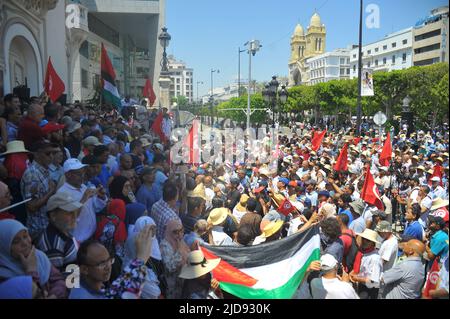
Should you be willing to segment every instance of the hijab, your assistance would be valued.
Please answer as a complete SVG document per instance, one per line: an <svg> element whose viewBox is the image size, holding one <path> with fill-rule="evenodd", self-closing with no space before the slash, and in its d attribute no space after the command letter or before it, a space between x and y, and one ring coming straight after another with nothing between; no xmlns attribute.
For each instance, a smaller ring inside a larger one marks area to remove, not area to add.
<svg viewBox="0 0 450 319"><path fill-rule="evenodd" d="M126 265L134 259L135 259L137 255L135 243L136 237L141 230L147 225L156 225L154 221L151 217L145 216L141 216L136 222L133 229L129 234L128 238L125 245L125 260L124 265ZM158 241L154 236L152 242L151 253L151 257L157 260L161 260L162 259Z"/></svg>
<svg viewBox="0 0 450 319"><path fill-rule="evenodd" d="M183 226L180 220L178 219L173 219L168 222L166 226L164 239L169 243L174 250L174 251L178 251L180 253L182 257L182 262L184 265L187 261L188 256L190 252L189 248L186 244L182 238L180 247L178 247L177 240L172 232L177 229L183 228Z"/></svg>
<svg viewBox="0 0 450 319"><path fill-rule="evenodd" d="M123 195L123 189L126 182L129 181L126 177L122 176L116 176L111 182L109 186L110 196L112 198L116 199L120 199L122 200L127 204L131 203L131 201L128 197Z"/></svg>
<svg viewBox="0 0 450 319"><path fill-rule="evenodd" d="M8 279L14 277L26 275L26 274L20 261L11 256L11 247L15 236L22 230L27 230L27 228L17 221L10 219L0 221L0 278L4 278ZM47 256L40 250L36 249L37 267L37 271L39 275L40 283L42 285L46 284L49 280L51 268L51 264Z"/></svg>

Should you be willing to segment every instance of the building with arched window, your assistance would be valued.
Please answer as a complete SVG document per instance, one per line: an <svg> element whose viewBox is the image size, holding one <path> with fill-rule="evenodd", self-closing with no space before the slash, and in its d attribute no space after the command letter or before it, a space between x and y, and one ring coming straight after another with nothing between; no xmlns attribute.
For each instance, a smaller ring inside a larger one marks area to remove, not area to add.
<svg viewBox="0 0 450 319"><path fill-rule="evenodd" d="M314 13L310 20L310 24L307 29L306 32L300 24L297 25L291 38L291 57L289 63L289 86L294 86L304 84L308 82L308 73L306 69L306 59L325 53L326 37L326 28L321 22L320 16L316 13Z"/></svg>

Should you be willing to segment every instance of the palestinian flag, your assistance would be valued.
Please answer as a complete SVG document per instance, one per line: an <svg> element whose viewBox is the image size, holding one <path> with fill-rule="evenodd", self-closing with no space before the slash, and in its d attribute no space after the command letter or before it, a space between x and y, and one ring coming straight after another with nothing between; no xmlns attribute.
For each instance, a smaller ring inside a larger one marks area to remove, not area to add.
<svg viewBox="0 0 450 319"><path fill-rule="evenodd" d="M115 81L116 75L113 67L103 43L102 42L101 63L101 75L102 91L103 99L104 103L109 103L117 108L121 109L121 101Z"/></svg>
<svg viewBox="0 0 450 319"><path fill-rule="evenodd" d="M224 246L211 246L201 247L206 259L222 258L221 262L212 272L214 278L219 281L221 289L241 299L291 299L299 287L310 263L320 258L320 246L319 227L315 226L307 230L276 241L248 247Z"/></svg>

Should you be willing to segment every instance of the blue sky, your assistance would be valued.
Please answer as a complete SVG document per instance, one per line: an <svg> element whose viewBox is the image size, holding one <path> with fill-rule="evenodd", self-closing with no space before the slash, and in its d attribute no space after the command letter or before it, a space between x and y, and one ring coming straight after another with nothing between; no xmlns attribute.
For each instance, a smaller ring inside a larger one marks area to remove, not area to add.
<svg viewBox="0 0 450 319"><path fill-rule="evenodd" d="M327 29L326 51L331 51L337 48L344 48L351 44L358 44L359 0L281 0L277 1L261 0L166 0L166 24L172 37L168 52L194 69L194 99L196 95L196 81L204 81L203 85L199 84L199 96L206 94L210 86L210 68L220 69L220 74L214 74L214 87L221 86L236 80L238 72L238 47L252 39L259 39L263 46L252 60L252 78L258 81L269 81L272 75L288 76L287 64L290 56L290 38L297 23L301 23L305 29L309 24L310 18L316 9ZM445 0L365 0L363 5L376 4L380 9L380 29L363 29L363 44L381 39L387 34L412 26L420 19L427 16L433 8L449 3ZM248 54L241 53L241 76L248 78ZM364 12L364 20L368 14Z"/></svg>

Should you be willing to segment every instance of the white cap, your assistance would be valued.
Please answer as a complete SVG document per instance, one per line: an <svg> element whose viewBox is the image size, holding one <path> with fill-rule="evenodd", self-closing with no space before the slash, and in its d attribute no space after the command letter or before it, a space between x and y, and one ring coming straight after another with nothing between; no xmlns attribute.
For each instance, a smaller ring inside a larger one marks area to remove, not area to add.
<svg viewBox="0 0 450 319"><path fill-rule="evenodd" d="M159 143L155 143L154 146L155 148L159 149L159 151L163 152L164 150L164 149L163 145Z"/></svg>
<svg viewBox="0 0 450 319"><path fill-rule="evenodd" d="M335 269L336 266L338 262L334 256L330 254L325 254L321 256L320 260L321 266L321 270L328 271Z"/></svg>
<svg viewBox="0 0 450 319"><path fill-rule="evenodd" d="M432 178L431 181L434 182L440 182L441 181L440 177L436 176Z"/></svg>
<svg viewBox="0 0 450 319"><path fill-rule="evenodd" d="M63 169L65 174L66 173L72 170L78 170L86 166L88 165L86 165L81 163L78 159L74 158L71 158L69 159L64 162Z"/></svg>
<svg viewBox="0 0 450 319"><path fill-rule="evenodd" d="M55 194L50 197L47 203L47 209L48 211L52 211L58 208L59 208L65 211L70 212L74 211L82 207L83 205L79 202L72 198L70 194L69 193L61 192L56 192Z"/></svg>

